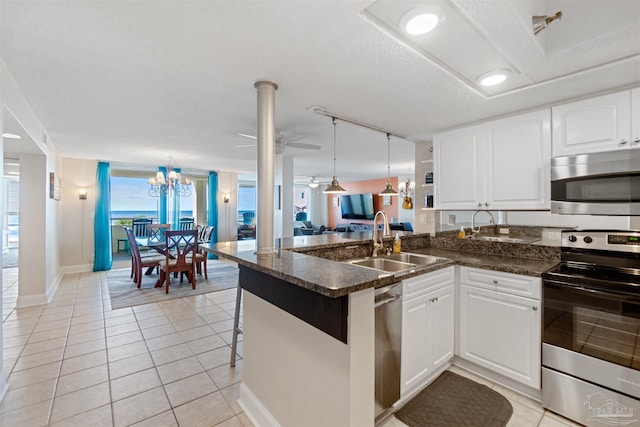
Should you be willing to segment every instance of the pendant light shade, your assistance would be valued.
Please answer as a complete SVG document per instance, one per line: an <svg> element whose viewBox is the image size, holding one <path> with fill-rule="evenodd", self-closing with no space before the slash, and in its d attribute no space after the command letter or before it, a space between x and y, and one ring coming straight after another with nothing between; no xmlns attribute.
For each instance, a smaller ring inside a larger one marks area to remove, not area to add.
<svg viewBox="0 0 640 427"><path fill-rule="evenodd" d="M391 136L388 132L387 134L388 152L388 171L387 182L385 188L378 194L381 196L385 196L398 195L398 193L395 189L394 190L390 181L390 140Z"/></svg>
<svg viewBox="0 0 640 427"><path fill-rule="evenodd" d="M336 173L336 121L335 117L332 117L333 129L334 154L333 161L334 171L332 180L331 185L324 190L323 193L331 194L346 193L346 190L342 187L340 185L337 178Z"/></svg>

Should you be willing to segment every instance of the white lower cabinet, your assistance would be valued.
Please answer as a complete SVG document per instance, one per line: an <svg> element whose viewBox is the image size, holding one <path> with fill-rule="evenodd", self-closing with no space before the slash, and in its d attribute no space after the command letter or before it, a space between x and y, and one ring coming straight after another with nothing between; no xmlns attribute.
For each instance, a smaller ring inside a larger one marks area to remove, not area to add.
<svg viewBox="0 0 640 427"><path fill-rule="evenodd" d="M469 361L536 389L540 389L541 353L541 302L539 298L529 298L507 293L499 285L506 273L500 273L496 280L494 289L468 285L462 281L459 288L459 307L460 311L459 338L459 356ZM490 275L489 271L460 267L471 271L461 271L460 278L472 276L474 271ZM516 278L529 278L532 286L541 286L539 279L526 276L510 275ZM531 292L536 296L540 292Z"/></svg>
<svg viewBox="0 0 640 427"><path fill-rule="evenodd" d="M431 273L403 281L404 295L415 295L403 301L401 367L401 397L404 397L427 383L432 373L445 364L454 356L454 266Z"/></svg>

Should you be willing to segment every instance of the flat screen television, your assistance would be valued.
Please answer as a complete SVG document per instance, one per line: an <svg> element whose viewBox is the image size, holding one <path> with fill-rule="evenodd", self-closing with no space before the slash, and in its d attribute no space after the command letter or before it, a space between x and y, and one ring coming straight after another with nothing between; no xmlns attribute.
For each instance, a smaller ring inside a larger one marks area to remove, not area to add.
<svg viewBox="0 0 640 427"><path fill-rule="evenodd" d="M373 197L372 193L361 194L341 195L340 202L342 217L344 219L373 220L375 215L373 204Z"/></svg>

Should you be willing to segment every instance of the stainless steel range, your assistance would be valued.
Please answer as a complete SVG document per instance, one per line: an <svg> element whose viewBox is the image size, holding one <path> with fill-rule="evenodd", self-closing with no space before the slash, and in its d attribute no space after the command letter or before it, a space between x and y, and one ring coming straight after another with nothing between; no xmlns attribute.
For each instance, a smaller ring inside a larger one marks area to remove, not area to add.
<svg viewBox="0 0 640 427"><path fill-rule="evenodd" d="M544 407L587 426L640 426L640 231L581 230L562 232L562 261L559 266L543 275L543 303L542 394Z"/></svg>

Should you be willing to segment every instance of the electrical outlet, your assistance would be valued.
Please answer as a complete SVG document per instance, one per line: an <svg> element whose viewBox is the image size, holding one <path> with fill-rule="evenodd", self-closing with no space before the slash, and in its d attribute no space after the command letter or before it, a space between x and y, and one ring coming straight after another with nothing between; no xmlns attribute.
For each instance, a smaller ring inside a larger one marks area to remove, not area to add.
<svg viewBox="0 0 640 427"><path fill-rule="evenodd" d="M451 226L455 226L456 222L456 216L454 215L448 215L448 221L447 225Z"/></svg>
<svg viewBox="0 0 640 427"><path fill-rule="evenodd" d="M500 228L499 231L500 234L507 234L508 236L509 232L509 228Z"/></svg>
<svg viewBox="0 0 640 427"><path fill-rule="evenodd" d="M426 225L427 223L427 215L425 214L420 214L420 224L422 225Z"/></svg>

